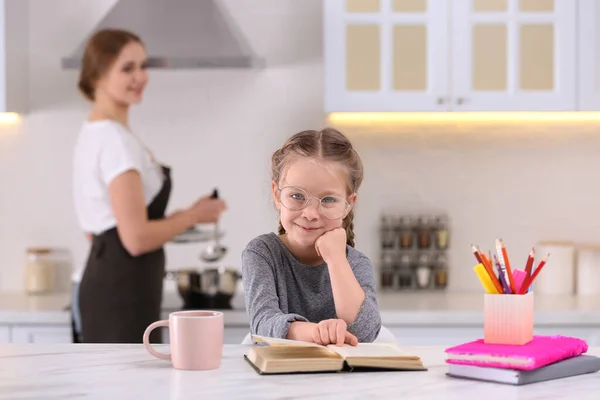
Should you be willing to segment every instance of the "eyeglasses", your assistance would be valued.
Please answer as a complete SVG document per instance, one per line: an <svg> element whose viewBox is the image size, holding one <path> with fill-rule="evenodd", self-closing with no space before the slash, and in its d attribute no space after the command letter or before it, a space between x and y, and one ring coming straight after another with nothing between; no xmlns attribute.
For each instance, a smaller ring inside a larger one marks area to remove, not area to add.
<svg viewBox="0 0 600 400"><path fill-rule="evenodd" d="M288 186L283 188L278 189L281 203L284 207L292 211L299 211L307 207L312 197L319 202L319 211L326 219L341 219L345 217L350 209L351 205L347 200L341 197L330 195L320 198L308 196L305 190L297 187Z"/></svg>

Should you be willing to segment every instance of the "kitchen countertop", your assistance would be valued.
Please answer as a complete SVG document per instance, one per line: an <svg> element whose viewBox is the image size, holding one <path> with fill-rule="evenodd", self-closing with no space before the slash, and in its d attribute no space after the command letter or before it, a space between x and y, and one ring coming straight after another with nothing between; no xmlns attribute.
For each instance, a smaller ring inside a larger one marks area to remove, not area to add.
<svg viewBox="0 0 600 400"><path fill-rule="evenodd" d="M70 310L71 296L69 293L65 293L42 295L29 295L19 292L0 292L0 325L5 324L28 324L32 323L55 324L62 324L71 323L71 314ZM224 321L227 326L248 326L248 319L245 309L238 309L236 310L224 310ZM177 292L165 292L163 295L163 313L165 317L170 312L180 310L183 303Z"/></svg>
<svg viewBox="0 0 600 400"><path fill-rule="evenodd" d="M102 344L18 345L0 345L0 361L3 367L0 373L0 393L18 398L58 398L85 397L91 399L126 398L181 399L216 398L228 399L249 398L273 399L284 397L288 399L353 399L376 398L448 399L482 398L491 399L552 399L575 398L580 400L597 398L596 390L600 384L600 372L522 386L503 385L451 378L446 376L444 347L405 347L407 351L420 356L428 371L328 373L324 374L291 374L275 376L260 376L243 358L248 346L225 344L220 368L212 371L183 371L172 368L169 362L151 357L142 345L120 344ZM587 354L600 355L600 348L590 348ZM155 346L160 351L168 351L168 346Z"/></svg>
<svg viewBox="0 0 600 400"><path fill-rule="evenodd" d="M454 326L458 325L469 326L480 326L483 322L483 294L479 293L466 294L456 293L433 293L382 293L378 294L383 324L387 326ZM24 293L0 293L0 323L70 323L69 306L72 297L68 294L29 296ZM540 296L535 296L535 324L541 325L600 326L600 297L596 296L587 297L565 296ZM226 326L247 326L248 318L245 309L224 310ZM162 311L166 313L180 309L182 303L176 292L165 292Z"/></svg>
<svg viewBox="0 0 600 400"><path fill-rule="evenodd" d="M55 324L70 323L70 313L68 309L71 299L71 295L67 293L44 295L30 295L20 292L0 292L0 324L7 323L42 323Z"/></svg>
<svg viewBox="0 0 600 400"><path fill-rule="evenodd" d="M429 293L429 294L419 293L382 293L378 295L383 324L393 326L398 324L407 325L472 325L483 326L483 306L484 298L483 293ZM556 296L538 295L534 297L535 317L535 325L591 325L600 326L600 296Z"/></svg>

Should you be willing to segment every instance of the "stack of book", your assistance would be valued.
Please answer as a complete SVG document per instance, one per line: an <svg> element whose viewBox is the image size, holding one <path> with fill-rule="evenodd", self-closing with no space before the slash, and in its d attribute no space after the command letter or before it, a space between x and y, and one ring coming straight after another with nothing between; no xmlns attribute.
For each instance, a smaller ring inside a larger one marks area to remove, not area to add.
<svg viewBox="0 0 600 400"><path fill-rule="evenodd" d="M529 343L521 345L486 344L482 339L452 347L445 350L449 367L447 375L453 377L517 385L521 385L596 372L600 370L600 358L585 354L588 349L587 343L583 340L576 338L558 335L554 336L546 336L536 335Z"/></svg>

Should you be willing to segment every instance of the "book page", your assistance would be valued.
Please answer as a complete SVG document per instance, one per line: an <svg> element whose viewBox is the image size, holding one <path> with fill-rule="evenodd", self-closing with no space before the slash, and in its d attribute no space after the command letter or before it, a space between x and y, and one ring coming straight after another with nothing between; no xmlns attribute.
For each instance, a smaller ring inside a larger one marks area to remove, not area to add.
<svg viewBox="0 0 600 400"><path fill-rule="evenodd" d="M302 372L317 372L338 371L342 370L344 363L344 359L339 355L334 352L330 351L324 347L279 345L270 346L252 346L247 353L246 358L260 373L270 374L277 373Z"/></svg>
<svg viewBox="0 0 600 400"><path fill-rule="evenodd" d="M327 348L339 354L344 358L355 357L375 358L388 357L397 357L416 358L416 356L409 354L396 345L395 344L379 343L360 343L356 346L353 346L346 344L344 346L328 345Z"/></svg>
<svg viewBox="0 0 600 400"><path fill-rule="evenodd" d="M257 335L252 335L253 343L262 344L266 344L270 346L294 346L315 347L319 347L324 348L326 347L312 342L300 341L287 339L275 338Z"/></svg>

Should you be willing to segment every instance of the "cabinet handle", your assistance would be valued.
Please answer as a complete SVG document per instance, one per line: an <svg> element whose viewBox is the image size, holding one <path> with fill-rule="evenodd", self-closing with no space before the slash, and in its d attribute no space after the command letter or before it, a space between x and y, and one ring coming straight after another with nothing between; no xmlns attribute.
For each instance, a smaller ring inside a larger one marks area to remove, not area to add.
<svg viewBox="0 0 600 400"><path fill-rule="evenodd" d="M456 101L457 104L461 105L465 103L466 101L466 99L461 97L458 97Z"/></svg>
<svg viewBox="0 0 600 400"><path fill-rule="evenodd" d="M445 103L445 98L443 97L439 97L437 100L437 104L440 105L441 105Z"/></svg>

